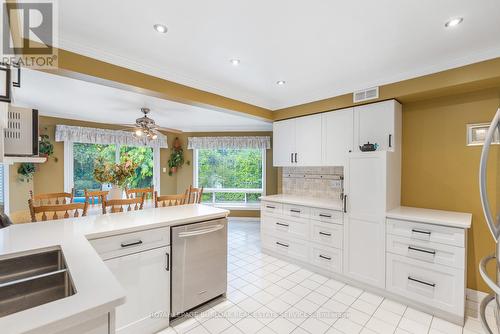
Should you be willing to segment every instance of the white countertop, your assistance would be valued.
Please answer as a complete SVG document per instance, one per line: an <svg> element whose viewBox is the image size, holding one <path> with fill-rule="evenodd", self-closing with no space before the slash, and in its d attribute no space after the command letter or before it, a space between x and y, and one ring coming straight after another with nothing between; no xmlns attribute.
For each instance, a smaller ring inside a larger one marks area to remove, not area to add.
<svg viewBox="0 0 500 334"><path fill-rule="evenodd" d="M287 204L300 205L318 208L342 211L343 202L340 198L330 199L325 199L309 197L293 195L281 194L276 195L262 196L260 200L264 201L282 203Z"/></svg>
<svg viewBox="0 0 500 334"><path fill-rule="evenodd" d="M446 226L467 229L471 227L472 218L472 214L459 212L436 210L401 206L386 213L387 218L399 219Z"/></svg>
<svg viewBox="0 0 500 334"><path fill-rule="evenodd" d="M0 318L1 333L45 333L72 325L82 318L98 316L108 312L125 301L125 293L116 279L87 240L102 237L142 230L226 217L230 211L203 205L194 204L182 206L146 209L139 211L109 214L34 223L13 225L0 231L0 259L11 257L39 250L61 248L76 291L74 295Z"/></svg>

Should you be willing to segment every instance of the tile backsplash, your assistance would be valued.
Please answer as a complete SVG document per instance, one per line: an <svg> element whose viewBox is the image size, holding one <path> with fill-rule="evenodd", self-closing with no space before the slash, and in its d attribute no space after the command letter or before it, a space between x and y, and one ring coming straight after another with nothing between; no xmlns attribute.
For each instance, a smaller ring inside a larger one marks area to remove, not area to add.
<svg viewBox="0 0 500 334"><path fill-rule="evenodd" d="M327 199L332 198L340 198L343 190L343 167L283 167L282 174L282 193L286 194L303 196Z"/></svg>

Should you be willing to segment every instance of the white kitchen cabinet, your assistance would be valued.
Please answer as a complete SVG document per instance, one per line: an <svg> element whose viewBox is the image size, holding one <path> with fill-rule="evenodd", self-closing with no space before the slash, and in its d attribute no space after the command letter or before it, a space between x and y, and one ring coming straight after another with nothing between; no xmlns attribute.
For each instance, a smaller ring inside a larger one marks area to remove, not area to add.
<svg viewBox="0 0 500 334"><path fill-rule="evenodd" d="M322 162L322 115L313 115L296 119L296 136L295 140L296 144L294 160L296 166L320 166Z"/></svg>
<svg viewBox="0 0 500 334"><path fill-rule="evenodd" d="M273 123L273 166L290 166L294 165L294 161L296 129L295 128L296 122L296 119L286 120Z"/></svg>
<svg viewBox="0 0 500 334"><path fill-rule="evenodd" d="M294 119L281 121L273 123L273 166L320 166L322 161L322 124L321 115L314 115Z"/></svg>
<svg viewBox="0 0 500 334"><path fill-rule="evenodd" d="M116 310L116 332L121 334L124 333L153 333L165 328L169 325L170 302L170 247L162 247L110 259L105 262L115 276L126 292L126 300L125 304L118 306Z"/></svg>
<svg viewBox="0 0 500 334"><path fill-rule="evenodd" d="M329 166L345 166L346 164L348 153L353 151L354 131L353 127L354 125L354 112L353 108L348 108L322 114L322 144L322 164Z"/></svg>
<svg viewBox="0 0 500 334"><path fill-rule="evenodd" d="M359 106L354 108L354 131L355 151L360 152L359 147L367 142L380 145L377 150L386 151L395 151L396 148L401 145L401 126L402 119L401 104L395 100L386 101Z"/></svg>

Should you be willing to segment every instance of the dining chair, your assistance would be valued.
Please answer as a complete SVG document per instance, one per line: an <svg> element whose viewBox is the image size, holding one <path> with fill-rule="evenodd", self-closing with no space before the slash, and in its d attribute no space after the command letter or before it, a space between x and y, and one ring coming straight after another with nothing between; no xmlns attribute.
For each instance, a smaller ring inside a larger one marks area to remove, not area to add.
<svg viewBox="0 0 500 334"><path fill-rule="evenodd" d="M66 192L48 193L34 194L31 189L29 193L30 195L30 199L33 201L34 205L39 205L66 204L73 203L74 195L74 189L72 189L70 194Z"/></svg>
<svg viewBox="0 0 500 334"><path fill-rule="evenodd" d="M199 188L195 188L190 185L188 192L187 190L188 195L187 204L201 203L203 192L204 187Z"/></svg>
<svg viewBox="0 0 500 334"><path fill-rule="evenodd" d="M183 194L169 195L158 196L156 190L154 193L155 202L155 206L156 208L160 207L173 206L183 205L186 204L188 196L187 191Z"/></svg>
<svg viewBox="0 0 500 334"><path fill-rule="evenodd" d="M53 220L65 218L75 217L86 216L87 214L88 203L79 203L57 204L35 205L32 199L29 199L28 201L32 223L38 221L37 215L41 214L41 221ZM71 211L75 212L70 215Z"/></svg>
<svg viewBox="0 0 500 334"><path fill-rule="evenodd" d="M109 192L110 191L99 191L101 190L91 191L90 191L86 189L84 190L85 196L85 202L92 205L101 203L106 199Z"/></svg>
<svg viewBox="0 0 500 334"><path fill-rule="evenodd" d="M148 199L148 194L151 199L153 199L154 195L154 187L152 186L148 188L138 188L130 189L126 188L125 190L126 196L127 199L133 198L144 197L145 200Z"/></svg>
<svg viewBox="0 0 500 334"><path fill-rule="evenodd" d="M110 213L125 212L124 207L126 207L126 211L139 210L143 210L144 196L139 197L123 199L119 199L105 200L102 203L102 210L103 214L107 214L107 208L109 207Z"/></svg>

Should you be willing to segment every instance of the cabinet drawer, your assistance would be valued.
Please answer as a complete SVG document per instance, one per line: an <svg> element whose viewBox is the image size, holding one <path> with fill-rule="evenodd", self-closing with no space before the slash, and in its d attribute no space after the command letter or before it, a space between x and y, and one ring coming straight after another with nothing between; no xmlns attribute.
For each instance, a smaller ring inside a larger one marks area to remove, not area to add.
<svg viewBox="0 0 500 334"><path fill-rule="evenodd" d="M284 215L298 218L302 218L309 219L310 215L310 208L308 207L295 205L285 204L283 206L283 213Z"/></svg>
<svg viewBox="0 0 500 334"><path fill-rule="evenodd" d="M318 243L329 247L342 248L343 234L343 227L339 225L332 224L313 221L311 224L311 240Z"/></svg>
<svg viewBox="0 0 500 334"><path fill-rule="evenodd" d="M100 256L104 259L109 259L114 257L121 256L146 250L169 245L170 243L170 230L169 226L164 228L159 228L123 234L107 237L89 240L91 244Z"/></svg>
<svg viewBox="0 0 500 334"><path fill-rule="evenodd" d="M283 210L283 204L271 202L261 202L261 211L264 213L281 215Z"/></svg>
<svg viewBox="0 0 500 334"><path fill-rule="evenodd" d="M415 222L387 218L387 234L397 235L409 238L413 240L418 240L429 241L444 244L462 247L465 247L465 233L463 229Z"/></svg>
<svg viewBox="0 0 500 334"><path fill-rule="evenodd" d="M312 208L311 211L310 218L319 221L328 223L343 224L343 213L339 211L324 209Z"/></svg>
<svg viewBox="0 0 500 334"><path fill-rule="evenodd" d="M340 273L342 270L342 250L328 247L323 247L316 245L311 246L310 260L312 264L321 268L334 272Z"/></svg>
<svg viewBox="0 0 500 334"><path fill-rule="evenodd" d="M460 247L436 243L428 241L424 241L393 235L387 235L387 251L391 253L405 256L411 258L431 263L448 266L460 269L463 269L465 265L465 249Z"/></svg>
<svg viewBox="0 0 500 334"><path fill-rule="evenodd" d="M308 220L289 217L284 217L264 215L261 219L262 228L268 233L274 235L286 236L290 236L298 238L307 240L309 235L309 224Z"/></svg>
<svg viewBox="0 0 500 334"><path fill-rule="evenodd" d="M275 236L263 233L261 236L262 247L277 253L302 261L308 261L309 255L309 247L306 241L292 239L290 238Z"/></svg>
<svg viewBox="0 0 500 334"><path fill-rule="evenodd" d="M387 253L387 290L391 292L413 300L463 317L464 309L464 274L463 270L444 266L441 266L407 258L402 256Z"/></svg>

